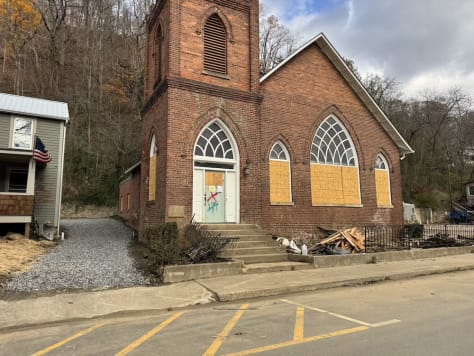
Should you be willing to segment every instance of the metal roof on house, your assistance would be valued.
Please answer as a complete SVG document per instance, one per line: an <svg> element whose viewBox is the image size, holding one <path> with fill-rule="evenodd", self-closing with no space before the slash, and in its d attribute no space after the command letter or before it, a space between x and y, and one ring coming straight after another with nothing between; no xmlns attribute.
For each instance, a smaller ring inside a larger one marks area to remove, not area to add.
<svg viewBox="0 0 474 356"><path fill-rule="evenodd" d="M36 98L0 93L0 112L36 117L41 118L45 118L68 121L69 119L68 103L59 102Z"/></svg>
<svg viewBox="0 0 474 356"><path fill-rule="evenodd" d="M400 150L402 158L407 154L412 154L414 151L395 127L385 113L375 101L360 81L348 67L341 55L337 51L324 34L321 33L314 37L260 79L260 83L262 83L271 77L289 62L310 46L317 45L321 51L325 54L332 63L377 120L391 138L396 144Z"/></svg>

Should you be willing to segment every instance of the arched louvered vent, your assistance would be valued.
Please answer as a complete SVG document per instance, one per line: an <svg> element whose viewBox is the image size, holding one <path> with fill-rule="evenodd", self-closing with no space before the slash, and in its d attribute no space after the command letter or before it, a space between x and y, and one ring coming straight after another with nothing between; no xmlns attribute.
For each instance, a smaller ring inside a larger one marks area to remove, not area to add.
<svg viewBox="0 0 474 356"><path fill-rule="evenodd" d="M225 25L216 13L208 18L204 28L204 69L213 72L221 74L227 74L227 35Z"/></svg>

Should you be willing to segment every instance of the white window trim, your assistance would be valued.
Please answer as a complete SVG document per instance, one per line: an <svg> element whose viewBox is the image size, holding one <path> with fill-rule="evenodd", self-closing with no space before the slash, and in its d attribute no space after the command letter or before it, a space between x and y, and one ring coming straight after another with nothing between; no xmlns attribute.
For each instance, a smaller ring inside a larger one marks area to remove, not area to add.
<svg viewBox="0 0 474 356"><path fill-rule="evenodd" d="M27 188L25 193L11 192L5 191L7 192L0 192L0 195L34 195L35 193L36 166L36 162L32 159L30 159L28 164L28 168ZM7 168L7 175L6 177L4 190L8 190L9 186L9 179L10 175L9 173L12 168L14 169L15 167L10 166L8 167Z"/></svg>
<svg viewBox="0 0 474 356"><path fill-rule="evenodd" d="M356 149L354 143L352 136L349 132L345 126L337 117L333 115L329 115L326 119L323 120L316 130L312 141L310 153L310 162L313 164L321 164L334 166L353 167L359 167L358 154ZM314 143L319 131L324 123L330 119L333 118L339 125L344 133L346 135L351 146L352 151L354 156L354 162L355 166L338 164L334 164L317 162L313 162L312 157L312 150Z"/></svg>
<svg viewBox="0 0 474 356"><path fill-rule="evenodd" d="M272 147L270 151L269 160L271 161L284 162L288 162L289 175L290 193L290 202L278 203L271 202L271 198L270 200L270 204L275 206L294 205L292 190L292 177L291 162L291 158L288 150L282 141L277 141ZM287 158L286 160L276 159L271 158L271 154L273 150L276 145L278 145L282 148L285 153Z"/></svg>
<svg viewBox="0 0 474 356"><path fill-rule="evenodd" d="M225 124L219 119L215 119L207 124L199 133L193 147L193 157L195 162L211 163L234 164L238 163L240 158L239 157L239 151L236 145L234 136L232 134ZM234 158L232 159L221 158L204 156L199 156L195 154L197 144L199 140L203 134L209 127L213 125L213 124L217 124L220 128L226 135L230 143Z"/></svg>
<svg viewBox="0 0 474 356"><path fill-rule="evenodd" d="M36 119L28 117L16 116L11 116L10 132L9 147L13 149L25 151L32 151L34 150L35 142L34 142L36 135ZM31 144L31 148L19 148L14 146L15 123L16 119L31 120L32 124Z"/></svg>

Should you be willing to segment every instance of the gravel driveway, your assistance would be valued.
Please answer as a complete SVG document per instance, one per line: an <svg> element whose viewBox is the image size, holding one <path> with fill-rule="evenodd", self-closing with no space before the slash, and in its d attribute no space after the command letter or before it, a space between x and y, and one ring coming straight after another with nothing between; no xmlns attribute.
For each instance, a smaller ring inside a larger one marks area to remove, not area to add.
<svg viewBox="0 0 474 356"><path fill-rule="evenodd" d="M118 221L111 219L84 219L82 220L63 220L62 225L67 231L66 239L60 243L53 251L41 257L35 265L28 272L17 274L7 285L7 290L18 292L29 292L74 289L98 289L118 287L125 287L148 284L147 279L135 268L133 260L128 254L128 245L131 240L131 230Z"/></svg>

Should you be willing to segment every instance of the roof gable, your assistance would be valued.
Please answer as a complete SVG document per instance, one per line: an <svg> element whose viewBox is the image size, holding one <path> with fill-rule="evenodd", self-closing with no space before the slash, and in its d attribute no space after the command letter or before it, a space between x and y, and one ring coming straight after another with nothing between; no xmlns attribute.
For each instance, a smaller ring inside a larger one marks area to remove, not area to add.
<svg viewBox="0 0 474 356"><path fill-rule="evenodd" d="M260 83L263 83L270 78L283 67L310 46L315 45L323 52L354 91L359 98L384 129L400 150L402 155L414 153L414 151L394 126L387 116L384 112L367 91L360 81L348 67L343 59L323 33L320 33L302 46L296 51L260 79Z"/></svg>

